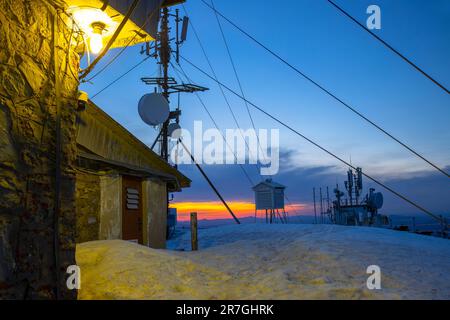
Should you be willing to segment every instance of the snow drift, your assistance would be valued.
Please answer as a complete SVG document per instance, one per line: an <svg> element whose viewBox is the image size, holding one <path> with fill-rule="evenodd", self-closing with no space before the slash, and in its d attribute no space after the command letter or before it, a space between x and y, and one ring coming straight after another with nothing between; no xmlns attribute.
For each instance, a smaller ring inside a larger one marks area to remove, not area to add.
<svg viewBox="0 0 450 320"><path fill-rule="evenodd" d="M333 226L327 225L240 225L200 230L200 252L155 250L122 241L101 241L82 244L77 247L77 262L82 271L79 299L450 299L450 241L442 239L380 229ZM382 289L373 291L367 289L366 282L369 276L366 271L369 265L379 265L382 273ZM190 238L185 234L169 245L175 250L188 250Z"/></svg>

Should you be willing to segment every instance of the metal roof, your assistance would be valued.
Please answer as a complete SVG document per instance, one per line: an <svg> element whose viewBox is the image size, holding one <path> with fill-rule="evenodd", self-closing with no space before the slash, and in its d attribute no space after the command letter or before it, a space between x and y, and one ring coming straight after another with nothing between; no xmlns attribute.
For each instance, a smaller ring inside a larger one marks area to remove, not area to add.
<svg viewBox="0 0 450 320"><path fill-rule="evenodd" d="M178 184L182 188L190 187L191 181L179 171L167 163L147 146L128 131L92 102L89 102L87 108L84 112L80 113L77 139L77 143L92 154L97 156L97 160L101 160L105 162L120 164L127 167L154 174L163 177L176 179Z"/></svg>
<svg viewBox="0 0 450 320"><path fill-rule="evenodd" d="M280 184L275 182L274 183L272 179L265 179L267 180L263 181L255 186L254 185L253 190L255 190L260 186L264 185L274 189L286 189L286 186Z"/></svg>

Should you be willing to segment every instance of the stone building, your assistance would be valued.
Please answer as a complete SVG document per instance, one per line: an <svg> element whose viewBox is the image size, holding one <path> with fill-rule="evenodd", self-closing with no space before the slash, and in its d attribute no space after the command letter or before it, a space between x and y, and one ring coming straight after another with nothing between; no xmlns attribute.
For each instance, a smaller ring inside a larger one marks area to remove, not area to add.
<svg viewBox="0 0 450 320"><path fill-rule="evenodd" d="M68 32L55 7L47 1L1 0L0 5L0 220L0 296L10 298L76 298L76 292L65 290L65 266L75 264L75 230L71 226L75 225L75 191L76 133L75 128L79 78L68 70L78 70L79 56L70 46Z"/></svg>
<svg viewBox="0 0 450 320"><path fill-rule="evenodd" d="M80 3L104 11L119 24L133 1L71 0L0 0L0 298L33 299L76 299L76 291L69 291L66 285L67 267L75 264L75 251L76 239L83 240L98 238L124 237L115 226L107 226L109 219L102 219L110 213L107 201L102 198L104 187L120 186L125 177L138 177L142 182L143 192L158 194L166 187L170 190L179 190L186 181L184 177L158 162L150 152L134 141L135 151L141 155L129 161L107 157L97 149L91 150L81 135L77 133L77 119L83 119L78 110L78 95L80 60L80 48L79 41L74 45L74 26L70 30L67 9L71 5ZM149 41L155 38L159 15L150 15L149 11L158 13L161 6L177 2L166 0L146 0L139 3L123 30L125 36L117 38L112 47ZM156 214L153 208L154 202L142 203L147 213L143 224L150 225ZM149 227L147 236L143 231L142 242L152 244L154 234ZM99 211L82 210L84 200L100 207ZM149 163L139 162L146 154L150 157ZM144 30L140 28L147 17L151 17ZM95 199L90 196L99 192L101 197ZM100 175L91 174L95 166ZM77 224L77 213L82 217Z"/></svg>

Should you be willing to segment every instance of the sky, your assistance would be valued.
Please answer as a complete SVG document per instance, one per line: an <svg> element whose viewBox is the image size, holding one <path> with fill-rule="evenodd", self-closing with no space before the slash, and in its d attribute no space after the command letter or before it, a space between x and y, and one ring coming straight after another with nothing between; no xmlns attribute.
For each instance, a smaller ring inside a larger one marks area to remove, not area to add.
<svg viewBox="0 0 450 320"><path fill-rule="evenodd" d="M287 0L280 6L278 1L236 0L214 0L217 9L255 37L337 96L445 170L450 173L450 96L411 67L334 8L325 0ZM316 142L425 207L436 214L450 213L450 180L331 98L221 20L246 97ZM364 25L368 16L365 9L374 3L381 8L382 29L373 31L447 87L450 87L450 2L446 0L335 0L340 5ZM312 189L329 186L331 191L337 183L343 186L347 168L336 160L253 109L251 113L258 129L280 129L281 169L273 179L287 186L286 194L291 205L287 210L292 214L312 215ZM137 109L139 99L154 89L141 83L140 77L153 76L159 71L155 60L151 59L92 100L116 120L147 144L152 144L158 132L141 121ZM219 79L235 90L239 90L214 14L199 0L188 0L182 13L189 15ZM227 218L228 214L194 166L181 166L180 170L193 181L191 188L175 195L173 205L178 207L183 218L191 211L197 211L202 219ZM240 166L205 166L205 170L240 217L253 215L253 193L249 181L244 177ZM183 68L195 83L211 89L200 95L221 129L232 129L236 126L217 84L182 61ZM103 74L81 87L92 96L144 58L138 46L127 49ZM181 126L192 131L194 121L202 121L206 129L215 127L195 95L182 95L181 100L182 115ZM384 193L385 199L384 214L416 214L420 211L366 180L365 191L372 187ZM206 71L210 70L192 28L181 54ZM252 126L244 103L233 95L226 93L241 128L249 130ZM254 183L262 180L255 166L245 165ZM113 49L98 66L97 71L118 52Z"/></svg>

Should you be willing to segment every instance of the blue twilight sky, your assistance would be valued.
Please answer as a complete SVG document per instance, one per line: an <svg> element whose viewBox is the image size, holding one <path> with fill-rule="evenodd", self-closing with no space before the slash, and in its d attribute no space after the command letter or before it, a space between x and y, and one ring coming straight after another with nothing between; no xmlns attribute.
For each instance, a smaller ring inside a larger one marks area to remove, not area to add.
<svg viewBox="0 0 450 320"><path fill-rule="evenodd" d="M280 7L280 1L234 0L215 0L216 7L239 25L346 102L449 172L450 168L450 96L412 68L335 9L325 0L286 0ZM250 41L222 20L223 25L247 98L275 115L304 134L370 174L382 180L437 213L448 213L450 209L450 180L356 116ZM376 33L446 86L450 88L450 0L335 0L338 4L364 24L367 18L366 9L371 4L380 5L382 12L382 29ZM280 129L282 164L280 175L273 178L288 186L287 194L292 202L308 203L312 201L312 187L331 186L344 180L346 169L335 160L278 125L257 111L252 110L257 128ZM137 104L141 96L153 89L142 84L139 79L143 76L154 76L158 69L156 62L151 59L93 100L114 118L147 144L151 144L156 136L156 130L143 124L137 112ZM199 0L188 0L185 6L220 80L237 90L238 88L214 14ZM253 200L250 186L237 166L218 166L205 168L230 201ZM195 82L212 90L201 95L210 111L222 129L236 127L217 85L184 62L184 69ZM83 85L82 89L93 95L143 58L139 53L140 47L130 48L110 67L90 84ZM176 196L177 201L211 201L216 199L194 168L184 166L180 169L193 180L193 187ZM183 95L182 100L182 126L192 130L194 120L203 120L205 128L213 128L212 123L194 95ZM182 54L205 70L210 71L191 28L188 39L182 49ZM228 98L242 128L252 128L244 103L229 93ZM386 190L386 210L390 213L416 213L415 209L388 195ZM249 166L248 170L255 182L259 180L256 168ZM102 62L106 62L117 52L113 49Z"/></svg>

